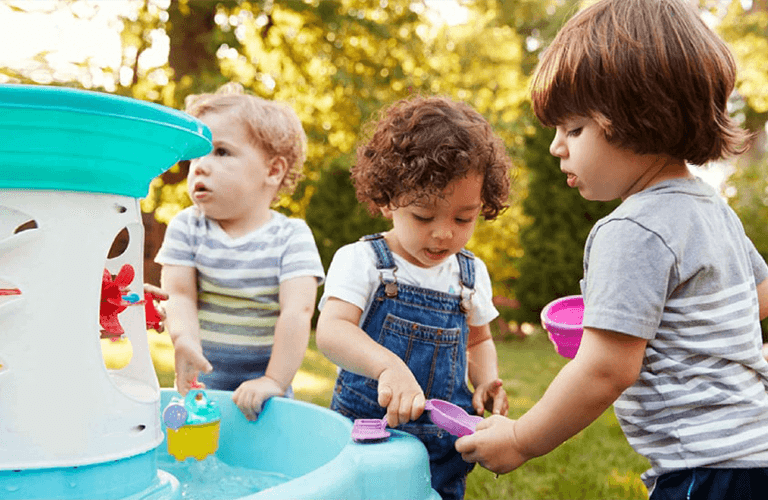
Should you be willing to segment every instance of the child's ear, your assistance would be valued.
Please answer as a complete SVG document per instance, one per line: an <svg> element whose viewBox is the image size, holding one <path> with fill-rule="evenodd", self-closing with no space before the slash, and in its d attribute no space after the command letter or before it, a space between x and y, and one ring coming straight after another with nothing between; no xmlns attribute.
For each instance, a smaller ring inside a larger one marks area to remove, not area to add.
<svg viewBox="0 0 768 500"><path fill-rule="evenodd" d="M275 186L280 186L288 169L288 164L284 157L280 156L276 156L269 161L268 170L267 183L271 184Z"/></svg>
<svg viewBox="0 0 768 500"><path fill-rule="evenodd" d="M388 206L380 206L379 208L383 216L388 219L392 219L392 209Z"/></svg>

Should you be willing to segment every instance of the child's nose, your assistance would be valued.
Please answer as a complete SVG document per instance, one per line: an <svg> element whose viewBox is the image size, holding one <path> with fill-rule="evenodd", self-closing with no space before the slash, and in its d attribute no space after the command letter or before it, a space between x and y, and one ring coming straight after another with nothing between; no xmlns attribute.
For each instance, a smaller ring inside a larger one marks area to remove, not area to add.
<svg viewBox="0 0 768 500"><path fill-rule="evenodd" d="M561 138L560 132L557 133L550 146L549 150L551 155L560 158L564 158L567 154L567 150L564 142Z"/></svg>
<svg viewBox="0 0 768 500"><path fill-rule="evenodd" d="M432 232L432 238L439 240L443 240L452 238L452 231L448 228L444 227L435 228Z"/></svg>
<svg viewBox="0 0 768 500"><path fill-rule="evenodd" d="M190 166L191 171L196 175L202 175L210 173L210 170L208 166L208 162L206 161L206 157L202 157L191 161Z"/></svg>

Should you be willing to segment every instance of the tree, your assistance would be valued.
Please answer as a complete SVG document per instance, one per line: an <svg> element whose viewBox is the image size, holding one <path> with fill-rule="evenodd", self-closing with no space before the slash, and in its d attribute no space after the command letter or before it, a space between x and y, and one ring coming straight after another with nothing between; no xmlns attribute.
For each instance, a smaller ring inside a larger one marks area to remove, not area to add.
<svg viewBox="0 0 768 500"><path fill-rule="evenodd" d="M220 2L216 4L173 1L167 9L167 21L148 21L139 16L124 27L136 35L130 39L130 54L139 54L153 30L164 29L170 39L169 68L147 72L136 84L148 98L161 99L165 104L178 105L185 94L213 89L224 80L237 80L256 94L289 103L299 113L310 141L306 169L307 179L294 196L284 196L277 207L289 215L306 217L320 226L338 220L325 211L333 208L360 215L355 197L342 197L345 203L327 204L318 188L336 182L323 176L337 177L349 169L351 155L363 129L380 108L414 93L443 94L470 102L494 124L513 149L519 148L525 120L520 110L526 98L527 79L521 70L523 40L509 27L497 22L493 13L478 14L477 21L462 27L435 27L427 21L422 3L399 0L376 4L347 0L326 0L313 7L302 1L268 2ZM498 222L486 228L482 223L472 244L474 250L488 261L491 270L502 282L515 274L513 259L519 254L516 236L520 205L501 216L508 224ZM164 223L189 203L183 185L184 165L156 179L142 207ZM324 250L331 253L349 241L350 233L317 227ZM147 254L153 256L160 239L153 242L148 229ZM306 210L310 206L321 213L309 215ZM504 238L497 237L499 227L505 229ZM201 58L199 65L189 61ZM147 12L152 2L145 2ZM163 74L169 78L163 85Z"/></svg>
<svg viewBox="0 0 768 500"><path fill-rule="evenodd" d="M579 280L583 277L583 248L588 234L595 222L609 213L619 204L615 201L608 203L587 201L575 190L567 187L557 159L549 153L549 146L554 136L554 130L537 127L537 133L528 138L525 151L525 160L530 169L528 196L523 203L524 212L533 221L522 230L521 239L523 254L518 263L520 274L514 285L515 295L521 305L517 313L517 320L539 323L539 313L548 302L562 296L580 294Z"/></svg>

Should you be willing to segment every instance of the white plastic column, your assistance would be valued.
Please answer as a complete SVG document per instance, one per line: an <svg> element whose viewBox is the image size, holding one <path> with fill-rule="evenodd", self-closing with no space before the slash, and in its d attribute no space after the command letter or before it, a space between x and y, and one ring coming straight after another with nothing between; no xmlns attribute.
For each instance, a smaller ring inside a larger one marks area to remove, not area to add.
<svg viewBox="0 0 768 500"><path fill-rule="evenodd" d="M149 352L143 306L130 306L118 316L134 351L130 363L120 371L105 369L100 344L99 312L103 269L116 274L124 263L132 264L136 274L129 291L142 295L143 228L137 199L125 196L61 191L0 190L0 380L0 470L73 466L97 463L128 457L151 450L161 442L159 388ZM125 253L112 260L106 259L115 236L124 228L128 228L130 241ZM13 232L31 219L35 228Z"/></svg>

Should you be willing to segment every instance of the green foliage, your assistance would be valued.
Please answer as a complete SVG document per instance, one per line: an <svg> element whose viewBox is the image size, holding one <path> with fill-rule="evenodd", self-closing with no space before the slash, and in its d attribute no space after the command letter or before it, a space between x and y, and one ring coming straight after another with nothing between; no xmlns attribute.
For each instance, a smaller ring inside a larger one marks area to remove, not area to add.
<svg viewBox="0 0 768 500"><path fill-rule="evenodd" d="M559 170L559 161L548 152L555 131L536 126L535 134L527 138L524 158L529 170L528 195L523 203L524 212L531 219L531 223L522 229L520 238L523 254L518 263L520 276L514 283L515 294L521 305L520 309L516 312L517 320L538 323L540 311L549 301L565 295L580 294L579 280L583 277L583 249L588 233L596 221L617 206L618 202L605 203L585 201L576 190L567 187L564 176Z"/></svg>
<svg viewBox="0 0 768 500"><path fill-rule="evenodd" d="M768 86L764 84L768 78L768 5L765 1L755 0L750 11L745 12L742 0L731 0L725 15L718 27L718 31L728 43L738 64L738 69L736 86L739 93L744 99L747 105L746 111L748 122L753 121L753 125L763 125L768 117ZM760 115L756 121L751 114Z"/></svg>
<svg viewBox="0 0 768 500"><path fill-rule="evenodd" d="M368 1L358 0L218 0L212 3L193 0L139 0L125 4L113 26L121 32L122 47L119 62L113 67L98 66L86 55L78 65L81 71L58 72L47 50L37 55L23 68L0 68L0 81L25 83L46 82L109 91L182 109L186 95L214 90L225 81L236 80L258 96L287 102L298 112L309 138L306 180L293 196L284 196L275 207L286 214L311 219L326 264L334 249L368 231L365 212L348 193L343 203L334 203L325 186L346 193L346 187L335 184L347 176L332 162L351 156L367 122L386 105L415 93L440 94L468 102L486 116L505 141L517 167L510 208L494 222L481 222L468 246L488 264L497 294L516 295L523 304L520 317L537 322L538 310L550 299L569 293L578 293L582 248L587 229L609 208L584 202L575 191L566 188L539 130L532 132L534 119L527 111L529 77L541 52L569 16L593 0L459 0L459 5L468 10L468 22L453 26L432 23L425 2L409 0ZM699 5L732 48L739 67L736 96L733 101L736 114L751 130L762 130L768 117L766 82L768 75L768 1L699 0ZM731 182L739 194L732 202L760 251L768 255L764 205L765 175L740 163ZM177 166L154 181L141 207L163 224L190 202L183 186L185 171ZM41 7L37 3L8 0L6 10L20 12L44 10L83 19L96 14L107 2L59 0ZM764 163L765 149L759 149L753 160ZM167 60L156 56L168 46Z"/></svg>
<svg viewBox="0 0 768 500"><path fill-rule="evenodd" d="M388 230L391 226L388 220L380 216L372 217L364 206L357 201L348 168L342 159L332 163L330 167L314 185L316 189L307 208L306 221L312 229L324 267L327 269L337 249L346 244L351 243L365 235Z"/></svg>

